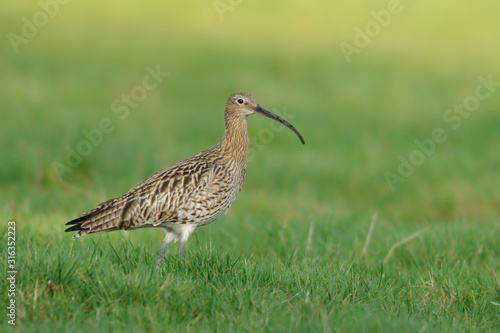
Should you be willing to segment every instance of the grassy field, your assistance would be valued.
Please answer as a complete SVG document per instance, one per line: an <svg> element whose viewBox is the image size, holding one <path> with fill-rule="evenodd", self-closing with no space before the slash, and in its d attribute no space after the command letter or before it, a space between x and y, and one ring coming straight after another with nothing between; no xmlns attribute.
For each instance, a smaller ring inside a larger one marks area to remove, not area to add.
<svg viewBox="0 0 500 333"><path fill-rule="evenodd" d="M144 331L395 332L500 332L500 81L498 4L489 0L472 3L438 3L429 1L404 1L365 46L356 45L357 35L390 7L388 0L337 4L325 1L306 5L299 1L245 2L217 8L221 1L186 4L147 4L129 1L53 3L45 25L40 2L0 4L2 25L0 93L0 203L0 260L4 273L0 283L1 331L32 332ZM87 236L73 242L63 224L107 199L121 194L155 171L217 143L223 133L223 112L227 97L238 90L253 94L262 106L288 119L306 139L304 147L290 130L274 127L267 118L253 116L248 119L251 152L244 189L228 213L191 236L185 257L175 255L178 244L171 245L163 268L154 272L154 261L164 233L155 229ZM8 221L16 224L16 298L8 295ZM10 326L7 306L15 299L16 326ZM343 42L359 49L347 59L341 48ZM38 22L31 31L25 22Z"/></svg>

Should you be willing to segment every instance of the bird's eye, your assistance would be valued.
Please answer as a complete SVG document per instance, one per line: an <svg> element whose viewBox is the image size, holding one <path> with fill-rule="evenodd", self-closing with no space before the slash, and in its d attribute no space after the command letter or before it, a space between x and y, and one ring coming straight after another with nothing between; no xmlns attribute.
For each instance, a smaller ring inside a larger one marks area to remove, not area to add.
<svg viewBox="0 0 500 333"><path fill-rule="evenodd" d="M243 104L244 102L244 100L240 98L240 99L237 100L238 104Z"/></svg>

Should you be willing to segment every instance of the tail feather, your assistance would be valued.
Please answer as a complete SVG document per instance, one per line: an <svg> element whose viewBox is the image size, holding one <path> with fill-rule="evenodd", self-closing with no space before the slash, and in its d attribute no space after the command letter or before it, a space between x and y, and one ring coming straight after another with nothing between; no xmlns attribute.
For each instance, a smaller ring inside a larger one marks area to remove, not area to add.
<svg viewBox="0 0 500 333"><path fill-rule="evenodd" d="M91 211L85 213L81 216L66 223L66 225L72 225L64 231L67 232L78 231L78 233L73 236L74 239L78 238L89 233L98 233L111 231L119 229L118 221L119 221L117 212L119 208L113 205L114 201L113 199L103 203Z"/></svg>
<svg viewBox="0 0 500 333"><path fill-rule="evenodd" d="M65 225L72 225L72 226L66 229L65 232L78 231L84 230L88 230L89 229L88 227L86 228L82 227L82 224L88 220L91 219L93 214L85 214L80 217L72 220L66 223Z"/></svg>

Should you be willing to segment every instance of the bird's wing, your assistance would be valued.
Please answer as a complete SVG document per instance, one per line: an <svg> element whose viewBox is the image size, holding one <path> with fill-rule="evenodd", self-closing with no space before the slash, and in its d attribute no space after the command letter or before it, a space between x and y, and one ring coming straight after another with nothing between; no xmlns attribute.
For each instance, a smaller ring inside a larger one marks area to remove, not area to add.
<svg viewBox="0 0 500 333"><path fill-rule="evenodd" d="M85 213L80 217L67 223L70 227L65 231L80 231L74 236L77 238L88 233L94 233L110 231L120 229L133 229L151 225L155 226L165 222L191 222L210 217L210 210L225 209L219 206L224 204L230 185L225 179L229 179L226 168L208 161L194 161L186 160L160 170L143 181L123 195L107 201L90 211Z"/></svg>

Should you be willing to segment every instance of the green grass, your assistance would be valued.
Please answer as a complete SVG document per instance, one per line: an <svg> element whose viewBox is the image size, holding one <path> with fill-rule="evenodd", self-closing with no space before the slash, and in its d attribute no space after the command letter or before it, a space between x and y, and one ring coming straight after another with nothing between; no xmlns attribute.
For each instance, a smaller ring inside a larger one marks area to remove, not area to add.
<svg viewBox="0 0 500 333"><path fill-rule="evenodd" d="M388 330L420 331L496 331L499 327L499 309L493 304L499 301L500 284L495 271L484 267L494 267L499 261L498 237L485 230L480 232L463 222L451 226L434 228L418 239L399 248L383 263L391 243L401 237L397 232L383 234L376 228L366 253L362 255L361 231L350 241L340 232L324 237L332 229L324 226L314 228L307 249L308 229L298 223L278 230L268 230L269 235L261 236L257 248L242 250L234 244L223 248L214 244L224 241L224 235L202 240L195 236L186 257L168 256L161 270L154 271L154 249L151 245L119 237L97 236L82 242L60 241L38 236L21 236L18 242L19 256L24 264L18 280L21 329L28 331L86 331L91 329L99 331L127 330L132 331L186 330L207 331L381 331ZM348 228L354 221L340 221L335 228ZM230 232L243 237L235 225ZM477 239L461 239L472 232ZM265 221L258 221L259 227L265 230ZM257 242L259 237L252 235L252 241Z"/></svg>
<svg viewBox="0 0 500 333"><path fill-rule="evenodd" d="M500 89L483 102L456 130L443 120L443 113L475 92L479 76L500 80L497 3L483 1L477 4L444 4L428 1L404 2L404 10L348 65L338 48L340 41L352 41L355 26L361 27L371 19L370 11L385 8L387 1L346 4L319 2L305 6L299 1L267 3L243 2L220 21L210 1L195 5L169 4L141 4L131 1L110 1L105 4L70 2L16 54L4 37L0 59L0 149L3 158L0 164L0 263L6 268L7 220L17 221L17 330L23 332L86 331L264 331L385 332L500 331L500 192L499 117ZM177 244L171 244L163 267L154 273L153 266L163 235L158 229L87 236L73 242L63 224L105 200L121 194L158 169L215 144L223 134L223 109L227 96L239 90L253 94L264 108L281 112L305 137L304 147L288 129L274 132L271 140L262 140L262 128L272 129L267 118L252 116L248 120L251 145L257 152L248 165L245 187L228 214L191 236L185 257L175 256ZM397 172L399 154L407 158L416 147L415 140L428 139L435 128L442 128L449 137L392 192L383 173ZM74 149L103 118L111 119L115 127L72 171L59 180L52 163L65 161L67 145ZM112 111L111 102L141 83L149 67L157 67L171 74L122 120ZM31 17L40 7L35 3L0 5L5 34L20 31L22 16ZM365 247L374 211L379 214L365 252ZM2 291L0 305L4 310L10 299ZM13 330L3 316L0 331ZM1 278L0 289L7 290L7 279ZM399 243L417 232L417 237Z"/></svg>

